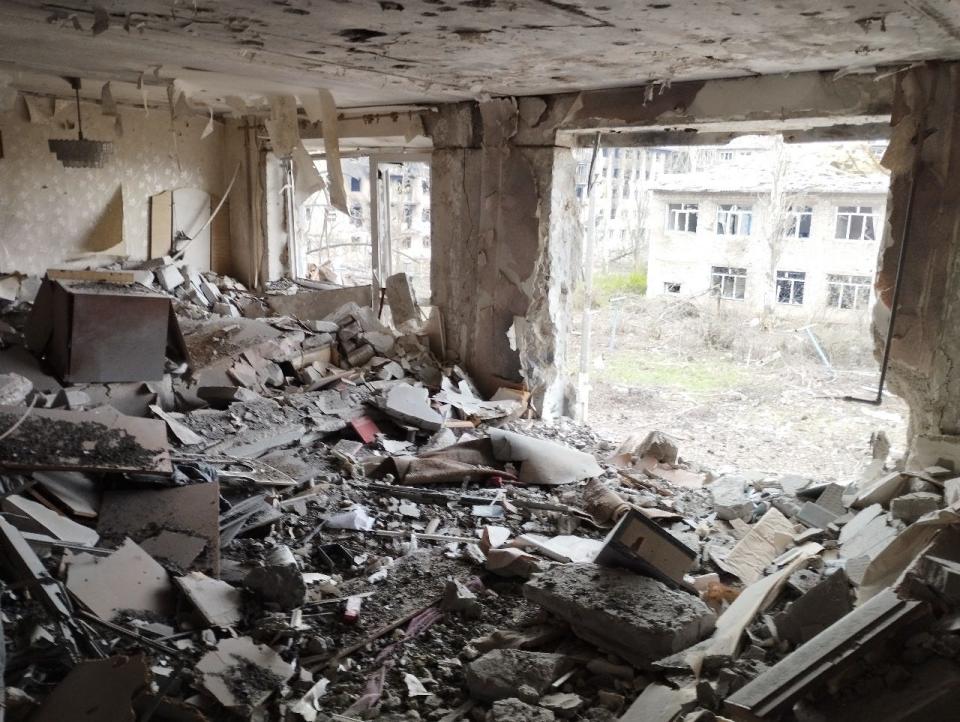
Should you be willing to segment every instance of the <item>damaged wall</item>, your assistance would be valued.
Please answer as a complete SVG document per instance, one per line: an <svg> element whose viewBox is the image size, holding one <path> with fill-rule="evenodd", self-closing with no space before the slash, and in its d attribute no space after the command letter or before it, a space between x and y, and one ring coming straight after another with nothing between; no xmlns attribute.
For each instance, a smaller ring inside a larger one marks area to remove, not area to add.
<svg viewBox="0 0 960 722"><path fill-rule="evenodd" d="M21 97L10 112L0 113L2 156L0 160L0 268L40 274L49 266L81 252L108 251L146 258L149 240L149 197L162 191L182 187L197 187L219 197L233 168L225 170L222 160L224 129L216 122L212 134L200 139L208 118L199 115L177 120L172 124L167 110L118 107L123 134L117 137L114 118L102 114L99 104L82 103L82 118L86 138L113 141L113 155L103 169L65 168L48 149L49 138L76 138L74 104L31 96L32 114ZM45 109L56 110L50 116Z"/></svg>
<svg viewBox="0 0 960 722"><path fill-rule="evenodd" d="M488 394L505 383L516 384L525 378L540 411L547 417L563 412L562 349L562 320L569 316L567 279L576 238L577 219L570 202L560 190L572 188L573 158L569 150L554 147L553 132L529 133L540 121L547 104L539 100L539 112L527 113L528 100L518 106L516 99L498 99L482 103L448 105L427 121L434 144L432 175L432 275L433 301L442 311L448 353L465 363Z"/></svg>
<svg viewBox="0 0 960 722"><path fill-rule="evenodd" d="M956 181L960 168L960 126L956 121L960 98L960 65L944 64L913 69L898 76L892 122L895 129L883 163L892 170L887 224L881 249L877 281L878 301L873 312L877 353L881 354L888 327L901 240L906 235L907 249L891 351L890 386L910 404L912 448L917 449L916 436L953 436L959 450L944 457L960 459L960 298L956 290L960 281L960 255L956 251L960 242L960 185ZM904 230L912 180L916 182L910 223ZM914 166L918 134L924 136L919 166Z"/></svg>

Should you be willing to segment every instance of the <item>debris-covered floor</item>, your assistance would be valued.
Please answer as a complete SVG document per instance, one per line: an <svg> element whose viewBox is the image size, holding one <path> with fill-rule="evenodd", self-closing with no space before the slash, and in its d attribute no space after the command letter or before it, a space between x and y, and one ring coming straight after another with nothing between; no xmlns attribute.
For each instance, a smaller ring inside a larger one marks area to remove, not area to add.
<svg viewBox="0 0 960 722"><path fill-rule="evenodd" d="M0 529L6 720L110 722L233 720L626 720L638 722L781 719L813 721L950 719L959 702L960 479L931 446L905 461L889 457L881 436L866 471L844 485L796 474L718 473L685 460L676 440L656 430L638 429L617 447L569 421L540 422L523 388L504 387L484 400L465 370L436 362L437 332L414 317L395 328L383 318L410 317L411 299L399 283L383 309L351 304L284 317L232 279L153 262L40 280L21 276L0 328L0 463L4 468ZM304 294L300 309L323 306L323 290L281 284L272 297Z"/></svg>

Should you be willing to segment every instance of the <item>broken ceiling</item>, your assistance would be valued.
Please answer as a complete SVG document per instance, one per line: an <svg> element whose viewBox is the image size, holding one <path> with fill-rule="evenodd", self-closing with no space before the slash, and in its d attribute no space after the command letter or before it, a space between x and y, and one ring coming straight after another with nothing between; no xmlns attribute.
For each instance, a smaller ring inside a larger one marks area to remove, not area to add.
<svg viewBox="0 0 960 722"><path fill-rule="evenodd" d="M30 72L159 86L176 79L197 102L224 107L228 97L304 93L324 87L332 92L339 107L460 100L488 95L523 95L664 82L816 70L855 69L934 58L960 58L960 9L946 0L917 3L904 0L882 3L853 0L842 5L824 0L806 0L787 4L726 2L722 0L635 3L630 0L606 0L602 3L541 0L519 3L500 0L412 0L372 3L325 0L239 1L226 4L145 0L134 8L69 0L58 5L36 2L0 2L0 70L13 71L12 85L26 91Z"/></svg>

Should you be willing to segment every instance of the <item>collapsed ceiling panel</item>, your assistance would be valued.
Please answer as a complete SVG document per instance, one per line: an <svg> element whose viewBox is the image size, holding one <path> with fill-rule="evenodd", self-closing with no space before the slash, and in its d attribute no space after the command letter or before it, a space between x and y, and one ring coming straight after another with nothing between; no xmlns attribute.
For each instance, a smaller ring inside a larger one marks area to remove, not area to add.
<svg viewBox="0 0 960 722"><path fill-rule="evenodd" d="M871 2L851 0L841 5L828 0L801 0L787 4L709 0L670 2L530 0L522 3L505 0L415 0L368 2L341 0L242 0L226 3L143 0L133 9L120 3L67 0L59 4L0 1L0 68L135 82L145 75L158 82L190 76L191 85L211 88L204 102L221 105L227 95L326 88L332 91L339 107L462 99L488 94L530 94L645 83L813 70L854 69L932 58L960 58L960 11L947 0Z"/></svg>

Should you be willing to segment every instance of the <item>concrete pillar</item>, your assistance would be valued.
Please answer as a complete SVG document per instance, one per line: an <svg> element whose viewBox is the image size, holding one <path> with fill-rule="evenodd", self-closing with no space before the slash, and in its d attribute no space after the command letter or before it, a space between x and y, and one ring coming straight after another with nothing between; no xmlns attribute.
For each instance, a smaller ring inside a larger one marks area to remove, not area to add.
<svg viewBox="0 0 960 722"><path fill-rule="evenodd" d="M874 311L874 330L878 356L886 339L901 238L908 238L896 324L893 333L889 378L892 389L907 400L911 409L910 438L915 464L935 463L939 458L954 459L960 469L960 253L960 150L960 66L951 63L914 68L897 76L892 122L895 129L883 163L892 171L888 218L881 247L877 281L878 302ZM916 184L911 223L904 229L911 181ZM914 180L914 160L919 134L926 136L921 148L921 164Z"/></svg>
<svg viewBox="0 0 960 722"><path fill-rule="evenodd" d="M434 145L432 173L432 273L433 302L442 312L448 357L464 363L484 392L492 393L502 384L525 381L542 416L550 417L563 413L565 384L562 373L572 251L578 240L576 213L572 201L574 163L569 149L554 146L554 132L532 133L547 106L543 101L508 99L443 106L427 123Z"/></svg>

